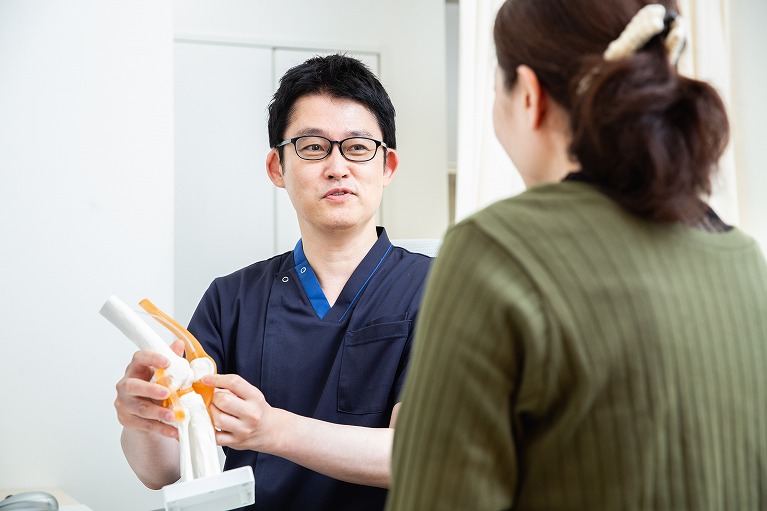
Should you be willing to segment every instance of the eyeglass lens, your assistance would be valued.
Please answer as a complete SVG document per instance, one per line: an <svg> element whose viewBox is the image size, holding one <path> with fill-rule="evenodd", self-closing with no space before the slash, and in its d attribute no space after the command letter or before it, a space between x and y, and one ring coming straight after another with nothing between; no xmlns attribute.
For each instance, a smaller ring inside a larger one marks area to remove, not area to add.
<svg viewBox="0 0 767 511"><path fill-rule="evenodd" d="M319 160L324 158L329 154L332 149L332 145L331 141L323 137L313 136L305 136L296 139L295 144L296 151L300 158L311 160ZM367 138L351 138L341 141L341 153L348 159L354 161L366 161L372 159L375 155L377 149L377 145L375 141Z"/></svg>

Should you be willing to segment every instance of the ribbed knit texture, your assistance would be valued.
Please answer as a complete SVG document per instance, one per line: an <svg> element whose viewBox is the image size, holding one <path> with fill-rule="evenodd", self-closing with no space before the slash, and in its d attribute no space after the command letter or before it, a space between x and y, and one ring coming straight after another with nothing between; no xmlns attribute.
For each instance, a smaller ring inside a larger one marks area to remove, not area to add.
<svg viewBox="0 0 767 511"><path fill-rule="evenodd" d="M755 242L736 229L726 233L709 233L677 225L651 223L630 215L590 185L570 182L540 187L493 205L450 230L429 278L394 442L393 481L388 510L539 510L767 510L767 266Z"/></svg>

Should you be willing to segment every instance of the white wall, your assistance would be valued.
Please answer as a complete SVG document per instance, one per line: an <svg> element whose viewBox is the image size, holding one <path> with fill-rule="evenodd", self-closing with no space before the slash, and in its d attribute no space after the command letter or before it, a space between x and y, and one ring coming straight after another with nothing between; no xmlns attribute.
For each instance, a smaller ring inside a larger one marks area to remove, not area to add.
<svg viewBox="0 0 767 511"><path fill-rule="evenodd" d="M767 45L767 32L763 24L767 17L767 3L762 0L730 0L730 34L732 46L732 102L731 118L734 146L741 227L760 241L763 252L767 253L767 148L765 141L767 114L767 71L763 50Z"/></svg>
<svg viewBox="0 0 767 511"><path fill-rule="evenodd" d="M458 83L459 27L459 6L457 1L445 4L446 38L446 118L448 153L448 165L454 172L457 165L458 99Z"/></svg>
<svg viewBox="0 0 767 511"><path fill-rule="evenodd" d="M104 300L113 292L132 303L149 296L159 307L172 304L173 218L172 11L171 0L91 1L0 0L0 290L0 387L3 391L0 418L0 487L59 487L96 511L130 511L155 509L162 503L135 479L119 448L120 428L113 409L114 388L135 348L97 312Z"/></svg>

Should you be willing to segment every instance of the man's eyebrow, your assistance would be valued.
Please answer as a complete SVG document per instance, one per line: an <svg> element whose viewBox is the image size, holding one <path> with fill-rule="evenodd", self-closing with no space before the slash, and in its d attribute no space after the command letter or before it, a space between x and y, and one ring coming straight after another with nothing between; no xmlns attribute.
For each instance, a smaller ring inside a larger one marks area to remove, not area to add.
<svg viewBox="0 0 767 511"><path fill-rule="evenodd" d="M364 137L373 138L373 134L365 130L355 130L353 131L347 132L348 136L358 137Z"/></svg>
<svg viewBox="0 0 767 511"><path fill-rule="evenodd" d="M328 137L327 133L325 130L318 128L310 127L298 130L295 136L321 136ZM363 137L374 138L370 132L366 130L352 130L345 133L345 138L352 137Z"/></svg>
<svg viewBox="0 0 767 511"><path fill-rule="evenodd" d="M299 130L296 135L296 136L300 136L317 135L324 136L325 132L322 130L318 128L306 128Z"/></svg>

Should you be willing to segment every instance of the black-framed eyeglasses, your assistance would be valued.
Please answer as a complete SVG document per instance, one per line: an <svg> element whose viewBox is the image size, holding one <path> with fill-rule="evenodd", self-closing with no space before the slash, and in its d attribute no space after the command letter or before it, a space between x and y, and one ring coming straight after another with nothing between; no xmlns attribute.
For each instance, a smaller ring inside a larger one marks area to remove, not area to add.
<svg viewBox="0 0 767 511"><path fill-rule="evenodd" d="M385 151L388 147L384 142L365 137L351 137L338 141L334 141L322 136L299 136L281 142L275 147L279 148L289 144L293 144L297 155L302 159L313 161L321 160L327 157L331 152L334 144L338 144L342 156L348 160L354 162L365 162L371 160L375 157L379 146L383 147Z"/></svg>

